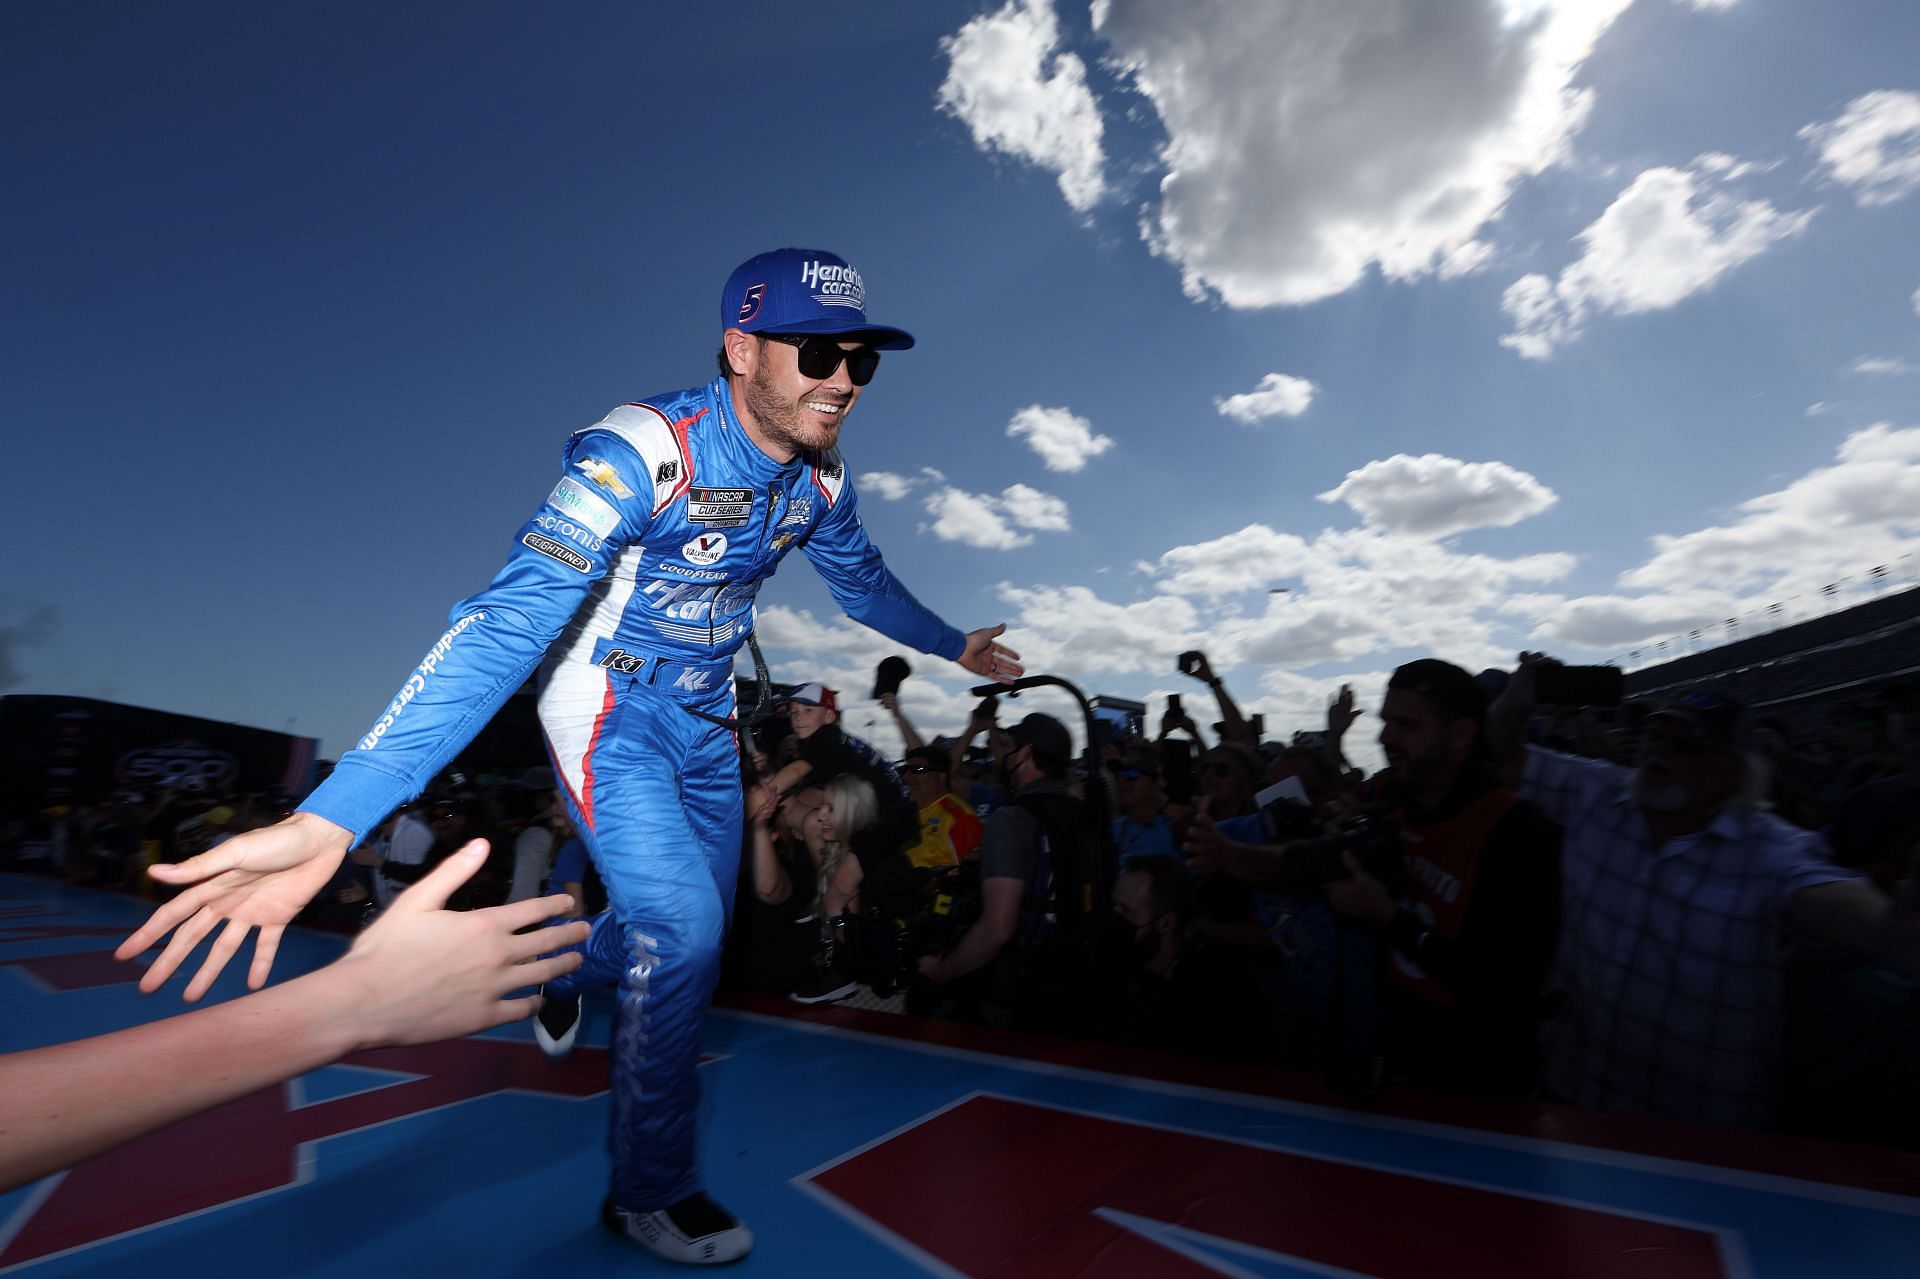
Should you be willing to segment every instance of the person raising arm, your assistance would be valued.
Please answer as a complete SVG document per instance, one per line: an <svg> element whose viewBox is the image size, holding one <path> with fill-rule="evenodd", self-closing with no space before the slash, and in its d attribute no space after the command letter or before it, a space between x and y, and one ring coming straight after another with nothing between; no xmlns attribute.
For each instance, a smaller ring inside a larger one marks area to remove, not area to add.
<svg viewBox="0 0 1920 1279"><path fill-rule="evenodd" d="M244 998L109 1034L0 1056L0 1192L13 1189L179 1120L364 1050L426 1043L468 1035L534 1015L539 997L505 998L513 990L538 986L580 967L578 951L541 959L541 953L584 940L589 926L583 921L521 935L516 932L565 913L567 899L552 896L474 912L447 911L446 899L486 861L486 844L475 840L405 891L338 961L312 973Z"/></svg>

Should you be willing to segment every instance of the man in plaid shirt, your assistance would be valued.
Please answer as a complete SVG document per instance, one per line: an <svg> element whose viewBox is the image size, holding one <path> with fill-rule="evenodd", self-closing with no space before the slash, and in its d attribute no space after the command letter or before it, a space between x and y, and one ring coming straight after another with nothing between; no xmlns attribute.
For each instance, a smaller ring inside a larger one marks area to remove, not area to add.
<svg viewBox="0 0 1920 1279"><path fill-rule="evenodd" d="M1496 749L1521 777L1520 792L1565 828L1562 941L1553 984L1565 993L1565 1007L1548 1028L1548 1087L1561 1101L1720 1123L1765 1125L1771 1117L1776 1070L1781 1057L1784 962L1790 930L1920 976L1920 924L1867 882L1832 864L1824 840L1759 808L1763 777L1743 750L1742 707L1709 692L1685 693L1652 716L1634 769L1523 745L1526 722L1534 707L1534 671L1550 659L1523 652L1520 666L1488 717Z"/></svg>

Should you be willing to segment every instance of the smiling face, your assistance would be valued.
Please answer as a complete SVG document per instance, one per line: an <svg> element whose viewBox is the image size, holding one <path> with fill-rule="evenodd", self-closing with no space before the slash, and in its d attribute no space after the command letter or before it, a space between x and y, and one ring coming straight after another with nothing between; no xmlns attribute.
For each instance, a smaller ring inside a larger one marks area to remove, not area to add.
<svg viewBox="0 0 1920 1279"><path fill-rule="evenodd" d="M784 463L802 451L823 451L836 445L841 425L863 389L855 385L844 360L824 379L809 379L798 371L798 349L788 344L729 329L725 348L737 378L736 408L750 437L769 456ZM859 350L863 344L851 340L837 343L843 351Z"/></svg>

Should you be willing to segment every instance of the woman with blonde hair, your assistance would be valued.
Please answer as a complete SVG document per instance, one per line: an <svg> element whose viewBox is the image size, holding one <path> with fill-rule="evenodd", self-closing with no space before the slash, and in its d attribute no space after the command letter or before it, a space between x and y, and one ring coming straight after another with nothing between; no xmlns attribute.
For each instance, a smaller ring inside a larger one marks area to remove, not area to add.
<svg viewBox="0 0 1920 1279"><path fill-rule="evenodd" d="M861 834L878 834L878 803L871 784L854 774L840 774L827 783L825 802L808 815L802 832L810 850L816 854L818 869L815 909L821 928L821 947L815 958L816 972L791 991L789 998L802 1003L823 1003L853 995L858 985L848 972L848 957L842 937L848 917L860 911L859 887L865 873L855 847Z"/></svg>

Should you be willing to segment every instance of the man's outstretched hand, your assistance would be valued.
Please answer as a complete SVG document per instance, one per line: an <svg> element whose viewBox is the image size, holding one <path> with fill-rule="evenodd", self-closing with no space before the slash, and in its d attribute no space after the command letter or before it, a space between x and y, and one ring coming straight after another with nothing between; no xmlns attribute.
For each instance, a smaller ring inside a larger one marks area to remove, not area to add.
<svg viewBox="0 0 1920 1279"><path fill-rule="evenodd" d="M148 875L164 884L190 886L158 908L146 923L116 948L115 958L125 961L157 944L171 930L174 935L138 983L143 994L160 989L206 936L225 920L226 924L182 996L188 1003L201 999L255 927L260 929L246 984L256 991L265 984L285 928L332 878L352 840L348 831L310 813L297 813L274 825L241 834L183 863L151 865Z"/></svg>
<svg viewBox="0 0 1920 1279"><path fill-rule="evenodd" d="M966 649L955 661L971 673L1009 685L1024 673L1024 668L1019 662L1019 654L994 641L1007 629L1002 625L978 629L966 634Z"/></svg>

